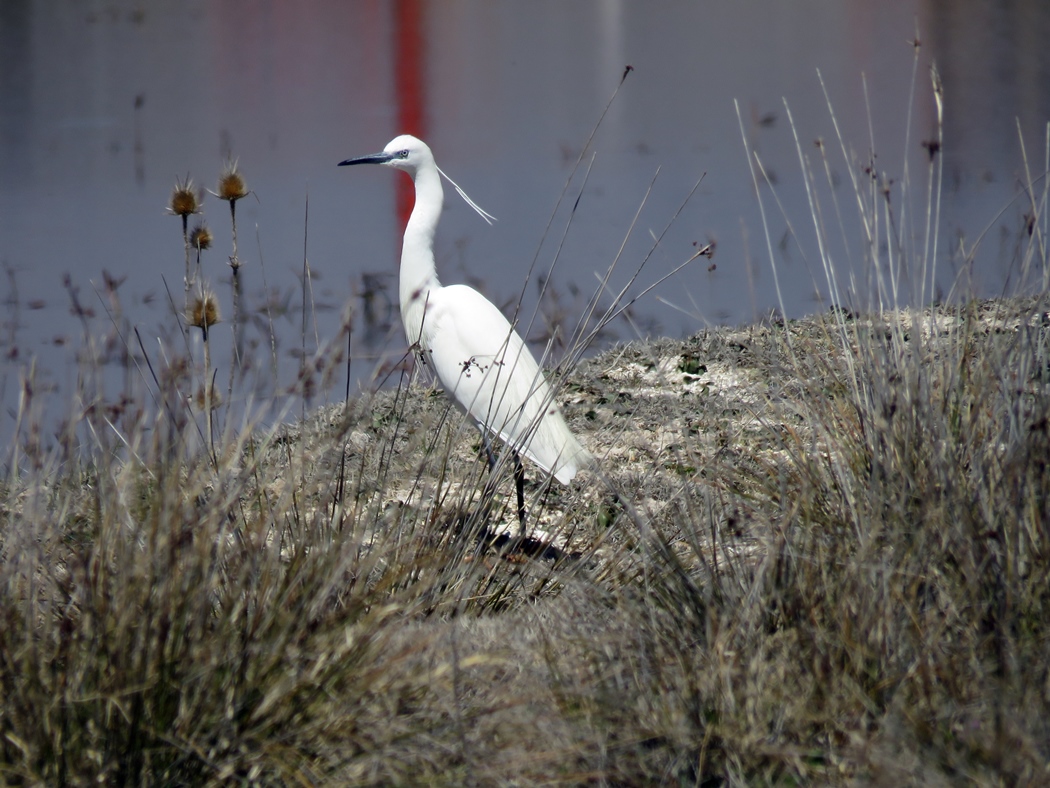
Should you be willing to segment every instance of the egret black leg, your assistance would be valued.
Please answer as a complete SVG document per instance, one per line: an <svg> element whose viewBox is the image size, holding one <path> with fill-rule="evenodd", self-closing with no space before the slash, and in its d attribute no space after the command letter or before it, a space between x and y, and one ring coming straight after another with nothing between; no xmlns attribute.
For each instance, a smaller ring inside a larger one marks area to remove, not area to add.
<svg viewBox="0 0 1050 788"><path fill-rule="evenodd" d="M520 537L524 537L526 533L526 515L524 495L524 469L518 453L515 450L512 454L514 461L514 477L516 486L517 504L517 511L520 528ZM487 488L494 486L491 474L496 465L496 458L491 446L487 433L482 431L483 444L490 470L490 479Z"/></svg>
<svg viewBox="0 0 1050 788"><path fill-rule="evenodd" d="M492 503L496 485L495 480L494 471L496 463L496 458L492 449L488 436L483 429L481 431L484 451L487 461L489 469L489 474L484 486L481 498L482 511L484 512L483 520L487 529L490 520Z"/></svg>
<svg viewBox="0 0 1050 788"><path fill-rule="evenodd" d="M486 455L490 471L494 470L496 463L496 458L492 450L488 436L484 430L481 431L483 441L483 445Z"/></svg>
<svg viewBox="0 0 1050 788"><path fill-rule="evenodd" d="M520 535L523 539L526 534L526 516L524 496L524 471L522 463L517 452L513 452L513 457L515 465L514 471L514 475L516 486L518 515L520 527Z"/></svg>

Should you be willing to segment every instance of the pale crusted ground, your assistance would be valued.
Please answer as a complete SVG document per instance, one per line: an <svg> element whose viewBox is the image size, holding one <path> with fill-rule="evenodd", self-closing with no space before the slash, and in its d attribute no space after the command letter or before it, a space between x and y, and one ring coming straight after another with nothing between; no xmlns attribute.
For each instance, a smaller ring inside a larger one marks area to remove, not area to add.
<svg viewBox="0 0 1050 788"><path fill-rule="evenodd" d="M941 337L958 337L959 310L936 310L913 314L891 313L878 321L833 311L799 321L708 330L685 340L660 339L617 346L581 363L561 385L559 400L569 424L599 462L596 471L582 471L568 488L539 477L535 467L526 462L530 535L552 542L568 552L585 552L600 542L603 549L635 535L604 532L620 500L629 502L636 514L669 538L705 542L707 534L681 534L684 522L696 523L722 489L721 468L754 462L774 468L782 455L777 432L808 430L786 404L807 385L822 385L820 376L842 367L841 336L853 337L892 326L918 327L925 347L935 352ZM333 506L334 496L352 494L358 506L372 506L385 515L374 520L379 530L405 520L405 507L438 523L476 511L487 474L478 435L440 391L419 382L397 391L385 390L313 412L304 422L279 429L263 465L262 480L271 494L299 492L314 506ZM1021 315L1032 315L1029 302L975 303L984 332L1014 331ZM501 468L496 493L500 505L489 523L490 534L517 532L510 467ZM747 512L722 514L714 525L738 532L737 544L744 553L752 553L763 535L739 526ZM812 371L813 380L797 380L799 368ZM814 436L814 450L819 451L820 436Z"/></svg>

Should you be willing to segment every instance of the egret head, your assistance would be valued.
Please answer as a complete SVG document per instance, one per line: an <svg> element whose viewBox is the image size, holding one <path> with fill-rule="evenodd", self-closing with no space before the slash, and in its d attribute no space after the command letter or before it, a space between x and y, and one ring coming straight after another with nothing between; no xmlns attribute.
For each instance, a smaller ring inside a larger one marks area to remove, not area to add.
<svg viewBox="0 0 1050 788"><path fill-rule="evenodd" d="M421 140L411 135L400 135L387 144L384 150L380 153L340 161L339 166L362 164L380 164L392 167L406 172L415 180L418 172L431 168L451 183L458 193L489 225L496 219L481 208L446 174L437 166L429 146Z"/></svg>
<svg viewBox="0 0 1050 788"><path fill-rule="evenodd" d="M362 164L381 164L405 171L414 176L418 169L427 162L434 163L433 155L430 149L422 140L410 135L400 135L389 142L382 152L342 161L339 166Z"/></svg>

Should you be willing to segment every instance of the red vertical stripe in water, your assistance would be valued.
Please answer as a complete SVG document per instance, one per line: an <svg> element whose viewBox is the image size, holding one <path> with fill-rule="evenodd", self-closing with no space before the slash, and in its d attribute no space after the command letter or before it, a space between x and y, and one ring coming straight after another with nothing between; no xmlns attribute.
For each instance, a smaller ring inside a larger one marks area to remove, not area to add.
<svg viewBox="0 0 1050 788"><path fill-rule="evenodd" d="M394 26L395 87L397 106L398 134L410 134L425 139L424 82L424 67L425 59L421 0L396 0ZM403 230L407 222L414 204L414 186L408 178L398 177L397 182L397 213Z"/></svg>

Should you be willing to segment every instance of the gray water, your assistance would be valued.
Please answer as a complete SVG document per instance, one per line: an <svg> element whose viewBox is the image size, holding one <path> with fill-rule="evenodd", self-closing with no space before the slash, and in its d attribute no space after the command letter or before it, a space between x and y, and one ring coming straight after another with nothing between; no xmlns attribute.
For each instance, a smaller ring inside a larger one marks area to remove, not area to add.
<svg viewBox="0 0 1050 788"><path fill-rule="evenodd" d="M622 288L680 208L631 292L657 281L708 241L717 244L713 259L700 258L643 297L603 341L653 334L686 335L710 325L742 323L781 310L794 317L826 308L833 300L821 265L793 129L818 181L826 181L816 139L823 139L834 185L819 192L841 283L838 299L860 308L871 303L875 272L864 266L852 177L863 179L873 149L875 176L892 179L892 207L909 249L922 247L930 141L938 134L929 67L935 62L944 83L944 177L933 297L987 296L1040 282L1038 265L1021 283L1026 214L1024 142L1032 179L1043 188L1050 103L1050 4L1042 2L629 2L346 2L5 0L0 6L0 251L6 298L0 341L4 436L11 434L25 372L35 363L35 393L64 413L92 352L106 362L105 397L130 388L145 399L153 382L126 354L142 356L131 329L137 328L153 364L185 350L170 304L182 301L183 254L180 221L164 210L177 177L212 188L225 159L236 158L254 194L237 207L248 323L245 336L257 362L241 390L263 397L294 385L301 357L329 341L343 347L339 315L352 310L352 381L367 386L378 365L396 363L405 349L395 305L400 223L395 199L401 175L379 168L337 168L342 159L379 150L401 130L425 135L443 168L499 221L489 228L449 189L436 252L443 282L470 282L512 312L535 259L520 315L527 327L537 304L537 283L558 258L532 339L571 331L587 300L623 245L610 288ZM228 209L210 196L204 214L217 243L204 257L204 270L230 315ZM230 321L212 330L221 389L229 365ZM572 169L627 65L633 66L574 176ZM754 187L744 136L774 184ZM313 401L341 399L344 382L338 375ZM311 274L304 321L304 250ZM275 328L277 371L270 362L270 324ZM769 244L759 211L758 194L765 205ZM903 293L919 278L905 269ZM843 156L828 101L847 149Z"/></svg>

